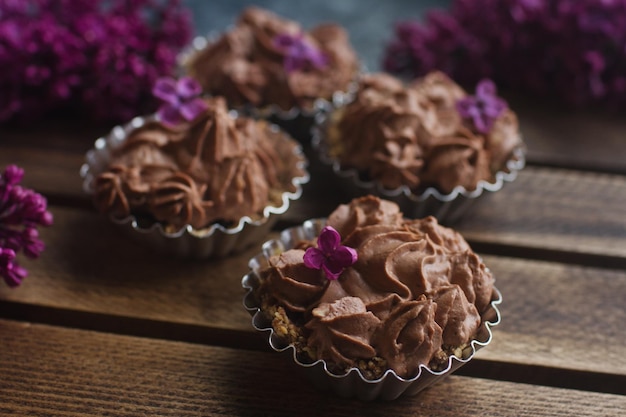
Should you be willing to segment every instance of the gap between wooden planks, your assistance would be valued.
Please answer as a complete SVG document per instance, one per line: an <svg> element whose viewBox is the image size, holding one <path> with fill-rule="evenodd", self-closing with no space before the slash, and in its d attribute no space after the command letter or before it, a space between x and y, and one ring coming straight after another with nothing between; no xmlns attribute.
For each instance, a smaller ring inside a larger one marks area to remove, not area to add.
<svg viewBox="0 0 626 417"><path fill-rule="evenodd" d="M626 396L587 392L456 376L444 380L419 395L390 402L364 403L318 392L287 363L286 358L273 354L109 334L0 320L0 334L4 335L0 348L0 412L22 415L54 414L59 416L112 414L119 416L143 414L156 415L230 415L371 416L389 415L402 416L425 415L454 416L465 415L519 416L621 415L626 405Z"/></svg>
<svg viewBox="0 0 626 417"><path fill-rule="evenodd" d="M0 316L77 327L148 336L238 347L242 342L254 349L264 346L260 338L254 338L249 316L242 305L243 290L239 282L248 269L247 261L258 249L252 248L244 253L224 260L186 262L154 254L133 244L113 230L105 219L79 210L58 209L56 227L46 229L44 235L48 248L41 259L26 264L31 274L19 289L0 288ZM496 328L494 342L478 356L489 361L621 376L626 375L622 347L626 332L622 324L626 319L626 311L621 307L626 290L626 271L580 267L573 265L485 255L485 261L495 275L504 299L502 306L503 323Z"/></svg>

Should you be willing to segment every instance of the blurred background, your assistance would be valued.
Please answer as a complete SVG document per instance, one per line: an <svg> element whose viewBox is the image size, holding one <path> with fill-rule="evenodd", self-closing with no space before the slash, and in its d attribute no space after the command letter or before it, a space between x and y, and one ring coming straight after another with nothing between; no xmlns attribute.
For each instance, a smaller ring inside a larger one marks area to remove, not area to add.
<svg viewBox="0 0 626 417"><path fill-rule="evenodd" d="M212 31L220 31L234 23L243 8L254 5L271 10L280 15L297 21L307 28L323 22L334 22L343 26L349 33L351 42L368 70L373 71L380 70L385 46L393 36L394 24L399 21L421 19L426 11L433 8L446 9L452 0L326 0L304 1L270 0L252 1L240 0L218 1L194 0L184 0L183 4L192 10L196 34L204 35Z"/></svg>
<svg viewBox="0 0 626 417"><path fill-rule="evenodd" d="M155 110L157 103L150 90L158 77L175 75L178 56L194 36L222 33L234 24L244 9L253 5L270 10L309 29L321 23L335 22L345 28L367 72L385 70L406 79L420 77L434 70L443 71L470 92L482 78L493 79L502 95L509 99L515 94L566 105L572 108L599 108L617 113L626 108L626 1L574 0L531 1L527 0L328 0L309 1L267 0L252 1L243 0L0 0L0 123L27 123L37 117L79 115L85 119L107 123L123 121Z"/></svg>

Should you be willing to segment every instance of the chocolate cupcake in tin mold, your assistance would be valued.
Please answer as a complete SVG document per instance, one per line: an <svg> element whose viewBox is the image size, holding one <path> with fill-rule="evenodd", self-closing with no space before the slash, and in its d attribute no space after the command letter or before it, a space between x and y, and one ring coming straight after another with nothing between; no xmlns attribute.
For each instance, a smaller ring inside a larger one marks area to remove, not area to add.
<svg viewBox="0 0 626 417"><path fill-rule="evenodd" d="M495 86L488 79L478 84L475 95L470 95L441 72L435 72L407 85L396 78L383 73L362 75L353 101L318 115L313 141L321 160L331 166L336 175L344 180L348 189L358 194L373 193L398 202L407 215L415 217L433 215L443 222L450 223L460 218L467 208L480 196L500 189L505 182L512 181L524 164L524 147L516 115L501 98L496 96Z"/></svg>
<svg viewBox="0 0 626 417"><path fill-rule="evenodd" d="M240 250L264 238L278 216L288 209L291 201L300 197L302 184L307 181L306 160L299 145L286 133L265 121L242 117L227 108L225 100L219 97L205 98L193 97L184 83L194 83L187 78L163 88L171 93L169 101L157 115L136 118L126 125L114 128L108 136L98 139L95 148L87 154L87 162L81 169L85 190L92 194L96 207L134 236L152 246L183 256L200 258L226 255Z"/></svg>
<svg viewBox="0 0 626 417"><path fill-rule="evenodd" d="M258 117L270 117L300 139L308 136L312 116L329 103L347 93L353 85L360 68L357 56L350 43L346 31L338 25L331 23L321 24L307 31L299 23L281 17L269 11L256 7L249 7L242 12L234 26L221 35L204 40L197 40L181 56L181 65L186 74L197 79L206 93L225 97L230 106Z"/></svg>
<svg viewBox="0 0 626 417"><path fill-rule="evenodd" d="M395 203L367 195L341 205L326 219L311 220L298 227L285 230L278 239L266 242L261 253L250 261L251 272L244 277L242 284L248 291L243 303L252 315L254 328L269 332L269 343L274 350L288 353L318 387L335 391L339 395L367 400L396 398L417 393L469 361L477 350L491 342L491 328L500 322L497 305L502 300L490 271L456 231L439 225L433 217L415 220L405 219Z"/></svg>

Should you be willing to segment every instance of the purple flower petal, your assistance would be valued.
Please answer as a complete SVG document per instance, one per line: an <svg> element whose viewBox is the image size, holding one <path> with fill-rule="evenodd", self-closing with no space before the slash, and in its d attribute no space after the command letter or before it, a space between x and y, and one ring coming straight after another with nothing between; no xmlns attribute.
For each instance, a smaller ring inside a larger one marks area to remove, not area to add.
<svg viewBox="0 0 626 417"><path fill-rule="evenodd" d="M284 55L283 64L286 72L289 73L294 71L305 70L312 67L318 69L322 69L327 66L329 61L327 56L323 52L306 40L302 33L296 34L283 33L275 36L273 40L273 45L280 50Z"/></svg>
<svg viewBox="0 0 626 417"><path fill-rule="evenodd" d="M322 269L325 274L329 280L337 280L342 272L344 268L337 268L337 266L333 266L329 265L325 262L322 266Z"/></svg>
<svg viewBox="0 0 626 417"><path fill-rule="evenodd" d="M6 282L8 286L13 288L19 286L28 273L26 269L15 262L14 261L6 271L0 271L0 275L3 275Z"/></svg>
<svg viewBox="0 0 626 417"><path fill-rule="evenodd" d="M483 134L488 134L493 126L496 119L506 110L507 106L506 102L500 98L496 96L496 86L491 80L485 79L477 83L475 96L469 96L457 101L456 106L457 110L463 119L471 122L476 132Z"/></svg>
<svg viewBox="0 0 626 417"><path fill-rule="evenodd" d="M278 48L285 49L293 47L298 41L298 39L301 39L301 35L292 35L287 33L283 33L275 36L273 40L273 45Z"/></svg>
<svg viewBox="0 0 626 417"><path fill-rule="evenodd" d="M335 229L327 225L321 232L317 240L318 248L308 248L303 257L304 264L309 268L317 269L321 269L329 280L336 280L346 268L354 264L357 260L358 256L355 249L340 245L341 237Z"/></svg>
<svg viewBox="0 0 626 417"><path fill-rule="evenodd" d="M309 57L311 64L318 69L323 69L328 66L329 62L328 56L324 54L320 53L316 53L318 54L311 54Z"/></svg>
<svg viewBox="0 0 626 417"><path fill-rule="evenodd" d="M197 96L202 93L202 88L200 84L194 79L190 77L182 77L176 84L176 92L179 97L184 99L193 98Z"/></svg>
<svg viewBox="0 0 626 417"><path fill-rule="evenodd" d="M0 246L0 268L6 267L9 263L13 262L16 256L16 252L12 249L2 248Z"/></svg>
<svg viewBox="0 0 626 417"><path fill-rule="evenodd" d="M180 114L185 120L190 121L194 120L197 116L204 112L208 107L207 103L203 100L199 98L196 98L181 105L179 109Z"/></svg>
<svg viewBox="0 0 626 417"><path fill-rule="evenodd" d="M2 180L7 184L13 185L19 183L22 179L24 174L24 170L15 165L10 165L5 168L4 174L3 172L2 176Z"/></svg>
<svg viewBox="0 0 626 417"><path fill-rule="evenodd" d="M334 228L330 226L325 226L322 230L318 238L318 246L323 253L328 256L334 252L337 248L341 242L341 238L338 232Z"/></svg>
<svg viewBox="0 0 626 417"><path fill-rule="evenodd" d="M487 79L483 79L477 84L476 89L476 96L480 98L485 98L483 97L489 98L493 97L496 93L496 87L492 80Z"/></svg>
<svg viewBox="0 0 626 417"><path fill-rule="evenodd" d="M489 132L490 128L489 121L479 115L477 117L473 118L473 123L476 130L480 133L485 134Z"/></svg>
<svg viewBox="0 0 626 417"><path fill-rule="evenodd" d="M7 284L11 287L15 287L19 285L23 279L28 274L25 268L19 266L15 260L16 254L14 250L0 247L0 274L4 279Z"/></svg>
<svg viewBox="0 0 626 417"><path fill-rule="evenodd" d="M198 97L202 91L201 87L196 80L189 77L184 77L176 81L170 78L160 78L155 85L153 90L154 94L164 102L162 106L158 109L157 113L163 123L170 126L176 125L184 121L190 121L194 119L201 113L206 110L208 106L202 99Z"/></svg>
<svg viewBox="0 0 626 417"><path fill-rule="evenodd" d="M353 265L357 261L358 257L356 250L352 248L345 246L341 245L333 252L329 258L329 261L334 264L341 266L343 268Z"/></svg>
<svg viewBox="0 0 626 417"><path fill-rule="evenodd" d="M171 126L175 126L181 122L181 118L178 107L170 104L165 103L158 109L157 114L161 121L165 124Z"/></svg>
<svg viewBox="0 0 626 417"><path fill-rule="evenodd" d="M36 227L40 225L47 226L52 224L52 215L47 209L47 201L42 195L19 185L24 173L22 169L12 164L6 168L0 179L0 275L11 288L20 284L27 274L27 270L19 265L16 260L16 253L22 250L27 257L35 258L39 256L44 249L44 244L40 239Z"/></svg>
<svg viewBox="0 0 626 417"><path fill-rule="evenodd" d="M306 250L303 259L305 266L312 269L320 269L324 263L325 259L324 253L317 248L311 247Z"/></svg>
<svg viewBox="0 0 626 417"><path fill-rule="evenodd" d="M154 96L158 98L167 103L173 104L177 104L179 100L177 92L177 84L175 80L171 78L166 77L162 77L157 79L153 87L152 92Z"/></svg>
<svg viewBox="0 0 626 417"><path fill-rule="evenodd" d="M39 238L38 231L34 228L31 227L24 230L22 234L23 248L24 253L27 257L32 258L38 258L45 248L44 244Z"/></svg>
<svg viewBox="0 0 626 417"><path fill-rule="evenodd" d="M460 100L456 104L457 110L463 118L467 118L471 117L471 113L476 109L476 100L470 96Z"/></svg>
<svg viewBox="0 0 626 417"><path fill-rule="evenodd" d="M507 106L500 100L496 99L495 100L483 103L483 113L487 116L492 119L496 119L502 112Z"/></svg>
<svg viewBox="0 0 626 417"><path fill-rule="evenodd" d="M40 217L39 222L42 226L49 226L53 224L53 220L54 220L53 216L51 212L46 210L42 213Z"/></svg>

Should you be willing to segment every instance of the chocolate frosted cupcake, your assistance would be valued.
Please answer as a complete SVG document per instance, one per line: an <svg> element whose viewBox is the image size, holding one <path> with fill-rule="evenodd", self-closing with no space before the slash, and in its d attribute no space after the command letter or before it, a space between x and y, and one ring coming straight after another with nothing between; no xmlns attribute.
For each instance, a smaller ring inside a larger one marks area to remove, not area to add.
<svg viewBox="0 0 626 417"><path fill-rule="evenodd" d="M362 76L356 94L351 102L320 117L314 140L323 160L333 165L333 170L363 193L374 193L397 201L408 215L415 216L435 215L441 221L452 221L458 218L469 203L485 191L495 191L501 188L504 181L512 181L524 164L523 145L516 115L495 93L495 86L488 79L479 84L475 95L469 95L459 86L442 73L434 72L408 85L387 74L370 74Z"/></svg>
<svg viewBox="0 0 626 417"><path fill-rule="evenodd" d="M499 313L496 307L501 298L490 272L461 236L453 230L442 226L432 217L415 220L405 219L395 203L367 195L340 206L327 219L306 222L301 228L287 229L279 239L265 243L263 253L250 261L251 273L244 277L243 286L249 290L244 303L253 316L253 325L260 330L270 330L270 344L277 351L291 350L296 362L309 370L315 382L333 389L340 395L365 399L392 399L404 394L414 394L471 359L476 351L491 341L491 327L499 323Z"/></svg>
<svg viewBox="0 0 626 417"><path fill-rule="evenodd" d="M298 23L280 17L269 11L255 7L251 7L244 10L233 28L197 52L189 54L184 65L190 76L198 80L207 93L225 96L231 106L249 105L261 109L273 105L286 112L293 108L313 109L315 101L319 98L330 100L334 92L347 90L359 68L358 60L345 31L336 24L322 24L306 32Z"/></svg>
<svg viewBox="0 0 626 417"><path fill-rule="evenodd" d="M225 96L230 106L240 109L246 108L255 114L279 116L279 119L290 119L302 113L312 115L323 102L332 100L334 94L348 91L359 70L358 60L344 29L335 24L321 24L306 32L298 23L280 17L269 11L255 7L249 7L243 11L234 27L216 39L208 41L203 45L184 54L182 58L184 70L192 77L198 80L208 94Z"/></svg>
<svg viewBox="0 0 626 417"><path fill-rule="evenodd" d="M304 159L299 145L277 127L265 122L238 116L228 111L224 98L215 97L204 101L204 109L190 121L182 121L177 124L165 123L157 117L135 119L126 126L115 128L108 137L99 139L94 150L89 153L82 171L86 190L92 193L96 207L152 244L183 255L202 257L225 254L241 249L263 237L279 214L287 210L290 200L300 197L302 183L308 180Z"/></svg>

